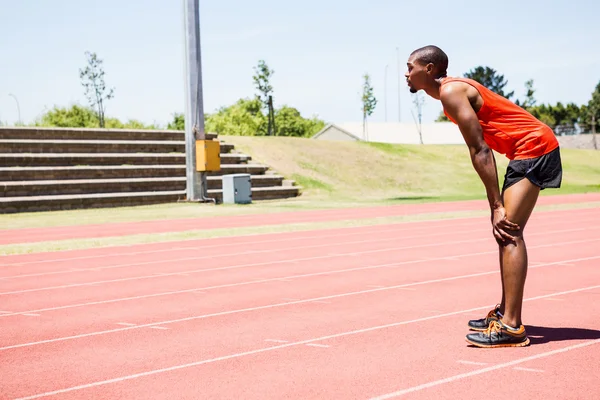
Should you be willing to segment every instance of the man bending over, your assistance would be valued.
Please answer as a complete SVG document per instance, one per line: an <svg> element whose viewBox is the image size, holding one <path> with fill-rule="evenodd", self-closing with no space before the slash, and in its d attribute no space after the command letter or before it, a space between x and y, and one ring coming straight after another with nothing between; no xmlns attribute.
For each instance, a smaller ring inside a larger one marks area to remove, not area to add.
<svg viewBox="0 0 600 400"><path fill-rule="evenodd" d="M529 340L521 319L523 296L528 264L526 245L523 236L523 231L536 203L540 190L561 187L562 169L559 144L551 128L539 121L522 108L471 79L447 77L448 56L437 46L427 46L416 50L409 56L405 78L412 94L422 89L430 96L441 101L445 115L458 126L468 147L473 166L484 184L491 212L492 233L499 246L500 269L502 286L502 301L482 319L468 321L469 328L478 332L469 334L465 337L470 344L480 347L512 347L529 345ZM505 174L503 186L500 192L495 160L492 150L504 155L510 160Z"/></svg>

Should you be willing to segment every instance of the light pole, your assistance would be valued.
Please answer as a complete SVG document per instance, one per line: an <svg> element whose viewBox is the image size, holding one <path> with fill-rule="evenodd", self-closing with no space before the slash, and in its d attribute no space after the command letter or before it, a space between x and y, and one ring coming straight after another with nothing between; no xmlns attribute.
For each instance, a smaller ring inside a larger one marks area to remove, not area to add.
<svg viewBox="0 0 600 400"><path fill-rule="evenodd" d="M196 165L196 141L205 139L201 61L201 52L199 6L199 0L183 0L184 4L185 48L185 63L186 71L185 78L186 82L185 89L186 93L185 130L186 170L186 193L188 201L199 201L206 200L207 192L205 173L197 170Z"/></svg>
<svg viewBox="0 0 600 400"><path fill-rule="evenodd" d="M7 95L14 98L17 106L18 114L18 119L17 123L20 124L21 122L21 116L19 103L17 98L14 94L10 93Z"/></svg>
<svg viewBox="0 0 600 400"><path fill-rule="evenodd" d="M401 100L400 98L401 82L400 59L399 49L400 48L396 47L397 57L397 69L398 89L398 122L401 122Z"/></svg>
<svg viewBox="0 0 600 400"><path fill-rule="evenodd" d="M385 118L385 122L387 122L387 82L388 66L390 66L386 64L385 68L384 77L384 102Z"/></svg>

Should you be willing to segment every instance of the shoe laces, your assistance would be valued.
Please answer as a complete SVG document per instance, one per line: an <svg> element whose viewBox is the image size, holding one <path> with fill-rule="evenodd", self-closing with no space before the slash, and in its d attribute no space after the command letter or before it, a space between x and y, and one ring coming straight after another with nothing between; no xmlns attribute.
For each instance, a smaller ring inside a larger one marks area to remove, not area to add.
<svg viewBox="0 0 600 400"><path fill-rule="evenodd" d="M498 333L502 331L504 329L503 328L502 324L498 321L492 321L484 333L486 336L490 336L493 333Z"/></svg>

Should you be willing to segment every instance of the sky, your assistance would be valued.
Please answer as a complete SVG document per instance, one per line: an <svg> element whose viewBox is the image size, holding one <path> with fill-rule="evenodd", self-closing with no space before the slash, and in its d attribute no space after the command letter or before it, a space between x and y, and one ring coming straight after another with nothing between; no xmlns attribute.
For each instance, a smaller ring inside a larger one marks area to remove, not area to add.
<svg viewBox="0 0 600 400"><path fill-rule="evenodd" d="M600 79L600 23L600 2L579 0L562 1L506 0L500 5L483 1L322 0L286 1L200 0L200 8L204 110L211 112L257 93L252 80L253 68L263 59L274 72L272 79L275 108L285 104L296 108L306 117L316 116L331 124L362 121L360 94L365 73L370 74L378 104L369 121L412 122L416 109L404 78L407 58L412 50L431 43L440 46L449 56L449 76L459 76L479 65L490 66L506 77L508 90L514 90L517 98L523 98L525 81L533 79L537 103L587 103ZM79 69L85 67L85 51L95 52L104 62L106 85L115 89L115 97L106 103L106 116L166 125L176 112L183 112L185 107L183 0L0 0L0 122L11 124L18 120L18 101L22 122L32 122L54 106L87 105L87 100L79 76ZM424 95L422 122L434 121L441 111L440 102Z"/></svg>

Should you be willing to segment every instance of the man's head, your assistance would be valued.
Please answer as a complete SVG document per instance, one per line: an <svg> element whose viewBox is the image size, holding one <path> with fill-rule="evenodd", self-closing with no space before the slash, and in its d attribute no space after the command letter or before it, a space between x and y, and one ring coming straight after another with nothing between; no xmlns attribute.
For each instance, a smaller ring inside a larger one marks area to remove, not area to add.
<svg viewBox="0 0 600 400"><path fill-rule="evenodd" d="M437 46L430 45L418 49L412 52L407 63L408 69L405 75L409 87L411 92L415 93L419 90L424 89L437 79L447 76L448 58L446 54Z"/></svg>

